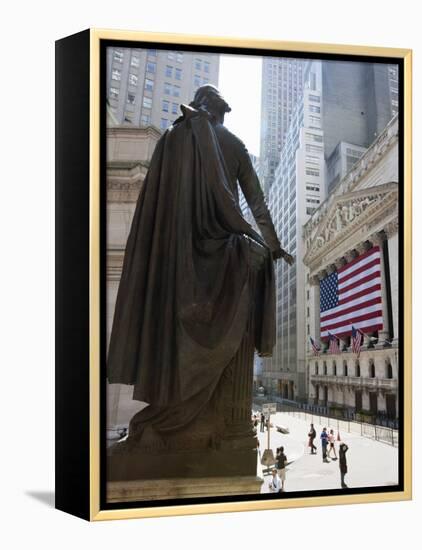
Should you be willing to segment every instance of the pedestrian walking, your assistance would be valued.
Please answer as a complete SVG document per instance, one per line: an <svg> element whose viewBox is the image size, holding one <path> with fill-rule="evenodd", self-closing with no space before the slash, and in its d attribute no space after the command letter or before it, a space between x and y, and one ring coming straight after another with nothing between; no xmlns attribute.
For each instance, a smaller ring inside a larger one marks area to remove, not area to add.
<svg viewBox="0 0 422 550"><path fill-rule="evenodd" d="M277 449L276 456L276 462L277 472L280 478L281 482L281 489L280 493L284 491L284 486L286 478L286 472L287 458L285 454L284 453L284 447L282 446Z"/></svg>
<svg viewBox="0 0 422 550"><path fill-rule="evenodd" d="M309 454L317 454L316 451L317 449L314 443L314 441L316 437L316 431L313 424L310 425L310 430L308 434L309 439L308 441L308 445L311 449L311 453Z"/></svg>
<svg viewBox="0 0 422 550"><path fill-rule="evenodd" d="M263 432L264 432L265 424L265 417L264 413L261 413L260 420L260 431Z"/></svg>
<svg viewBox="0 0 422 550"><path fill-rule="evenodd" d="M281 480L277 472L277 468L273 468L272 473L272 479L269 483L269 488L271 493L272 492L277 493L282 492L282 488L281 490L282 485Z"/></svg>
<svg viewBox="0 0 422 550"><path fill-rule="evenodd" d="M327 458L328 435L326 427L325 426L320 436L321 441L322 455L323 462L330 462Z"/></svg>
<svg viewBox="0 0 422 550"><path fill-rule="evenodd" d="M339 447L339 464L341 479L341 488L347 488L347 486L345 482L345 476L348 471L347 466L346 452L348 451L348 446L343 442L342 442Z"/></svg>
<svg viewBox="0 0 422 550"><path fill-rule="evenodd" d="M335 430L331 429L328 436L328 441L329 445L328 452L327 456L331 458L331 454L332 450L334 452L334 456L333 460L337 460L337 455L335 447L335 440L334 431Z"/></svg>

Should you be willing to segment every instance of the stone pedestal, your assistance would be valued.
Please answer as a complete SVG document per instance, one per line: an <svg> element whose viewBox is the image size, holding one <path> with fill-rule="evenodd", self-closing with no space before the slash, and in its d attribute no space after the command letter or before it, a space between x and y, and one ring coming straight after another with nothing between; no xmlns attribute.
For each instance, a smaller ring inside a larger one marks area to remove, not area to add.
<svg viewBox="0 0 422 550"><path fill-rule="evenodd" d="M123 481L107 482L107 503L114 503L159 500L221 496L230 496L260 494L263 478L256 476L235 476L230 477L179 478L173 479Z"/></svg>
<svg viewBox="0 0 422 550"><path fill-rule="evenodd" d="M151 480L166 478L173 479L198 478L213 476L227 476L229 479L234 476L254 476L256 472L257 454L256 448L238 449L224 447L217 449L197 450L177 452L147 453L134 451L130 452L114 453L107 457L107 480L112 481Z"/></svg>

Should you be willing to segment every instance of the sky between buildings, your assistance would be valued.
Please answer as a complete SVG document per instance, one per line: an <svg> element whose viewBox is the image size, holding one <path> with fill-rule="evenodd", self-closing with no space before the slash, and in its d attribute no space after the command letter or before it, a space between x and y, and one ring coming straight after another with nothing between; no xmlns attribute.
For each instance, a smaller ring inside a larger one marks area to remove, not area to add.
<svg viewBox="0 0 422 550"><path fill-rule="evenodd" d="M233 55L220 55L219 82L218 86L225 99L233 110L225 116L225 126L244 142L249 152L259 156L260 152L261 93L262 57Z"/></svg>

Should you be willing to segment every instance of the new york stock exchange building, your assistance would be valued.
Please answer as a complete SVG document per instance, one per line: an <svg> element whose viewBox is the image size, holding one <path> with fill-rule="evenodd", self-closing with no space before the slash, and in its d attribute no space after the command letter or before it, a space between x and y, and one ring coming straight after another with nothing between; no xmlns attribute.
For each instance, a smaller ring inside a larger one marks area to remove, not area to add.
<svg viewBox="0 0 422 550"><path fill-rule="evenodd" d="M303 260L306 272L306 310L307 352L306 356L308 399L309 403L337 409L344 415L368 416L375 420L395 421L398 417L399 313L398 154L398 121L395 117L306 223L303 234L306 250Z"/></svg>

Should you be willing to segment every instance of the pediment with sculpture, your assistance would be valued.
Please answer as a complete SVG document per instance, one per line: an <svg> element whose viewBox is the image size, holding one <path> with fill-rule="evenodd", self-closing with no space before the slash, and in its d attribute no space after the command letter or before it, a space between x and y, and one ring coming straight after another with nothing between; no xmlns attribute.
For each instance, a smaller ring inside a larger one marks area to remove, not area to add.
<svg viewBox="0 0 422 550"><path fill-rule="evenodd" d="M391 207L397 206L398 196L398 185L395 181L384 184L363 189L335 197L319 220L318 224L313 226L311 232L306 226L304 235L306 247L304 262L307 266L316 258L318 258L328 250L336 246L343 240L349 238L350 234L358 231L360 227L369 224L375 219L387 212L391 213Z"/></svg>

